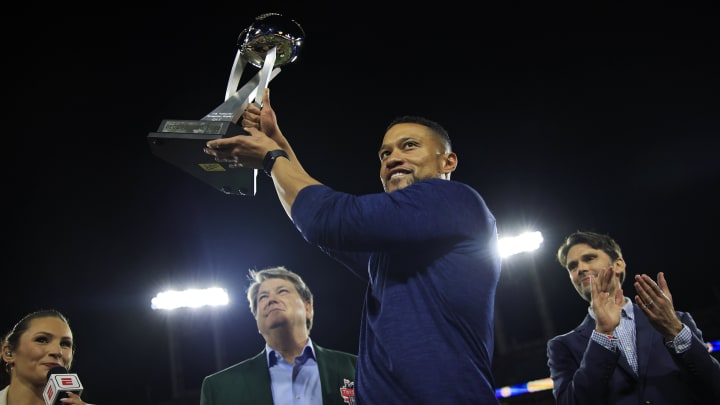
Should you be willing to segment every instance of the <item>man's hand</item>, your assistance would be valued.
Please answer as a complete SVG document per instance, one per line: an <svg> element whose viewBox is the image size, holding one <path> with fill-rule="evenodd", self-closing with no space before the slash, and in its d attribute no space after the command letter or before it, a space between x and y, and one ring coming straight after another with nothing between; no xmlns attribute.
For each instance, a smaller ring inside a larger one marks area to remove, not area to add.
<svg viewBox="0 0 720 405"><path fill-rule="evenodd" d="M250 104L242 115L241 126L245 128L251 127L256 128L264 133L271 138L276 139L280 130L277 121L277 117L270 103L269 95L270 89L267 87L262 95L263 107L261 108L253 103Z"/></svg>
<svg viewBox="0 0 720 405"><path fill-rule="evenodd" d="M597 276L591 279L591 306L595 315L596 325L596 330L600 333L607 335L613 335L615 328L620 324L621 310L625 303L623 293L620 284L619 274L614 271L614 267L610 266L609 268L600 270Z"/></svg>
<svg viewBox="0 0 720 405"><path fill-rule="evenodd" d="M289 154L291 160L297 161L297 158L292 149L292 148L280 129L277 120L276 114L270 102L270 89L266 88L262 96L262 108L257 107L255 104L250 104L242 116L241 125L245 128L255 128L261 131L276 142L280 148Z"/></svg>
<svg viewBox="0 0 720 405"><path fill-rule="evenodd" d="M248 134L208 141L204 153L214 156L216 161L226 163L231 167L239 167L261 169L263 160L268 151L276 149L283 149L290 155L291 159L296 158L291 148L277 125L277 119L269 99L269 89L266 88L263 97L263 109L259 108L254 104L250 104L242 115L242 119L240 123Z"/></svg>
<svg viewBox="0 0 720 405"><path fill-rule="evenodd" d="M637 292L635 296L635 301L646 315L650 323L657 331L663 335L666 341L673 340L682 329L683 325L678 318L673 306L672 296L670 292L663 272L659 272L657 276L657 284L647 274L635 275L635 281L634 286Z"/></svg>

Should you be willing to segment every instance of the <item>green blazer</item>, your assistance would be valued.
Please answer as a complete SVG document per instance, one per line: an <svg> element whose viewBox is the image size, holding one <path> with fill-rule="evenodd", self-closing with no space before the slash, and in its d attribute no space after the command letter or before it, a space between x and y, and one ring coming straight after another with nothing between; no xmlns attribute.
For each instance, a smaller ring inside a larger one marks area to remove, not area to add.
<svg viewBox="0 0 720 405"><path fill-rule="evenodd" d="M200 405L274 405L272 395L269 371L266 358L266 350L264 350L253 357L205 377L202 383ZM349 353L323 348L312 342L317 360L323 400L323 405L337 404L342 405L353 404L355 399L345 400L341 394L341 388L346 395L349 388L353 394L357 356Z"/></svg>

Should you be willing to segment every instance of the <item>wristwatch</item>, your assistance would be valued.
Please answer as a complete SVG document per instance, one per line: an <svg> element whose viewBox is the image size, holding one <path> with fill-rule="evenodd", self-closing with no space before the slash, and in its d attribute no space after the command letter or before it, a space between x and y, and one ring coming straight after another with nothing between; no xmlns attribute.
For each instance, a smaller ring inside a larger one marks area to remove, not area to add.
<svg viewBox="0 0 720 405"><path fill-rule="evenodd" d="M284 150L280 149L268 151L263 160L263 169L265 173L269 176L271 176L271 171L276 159L279 157L283 157L289 160L289 156Z"/></svg>

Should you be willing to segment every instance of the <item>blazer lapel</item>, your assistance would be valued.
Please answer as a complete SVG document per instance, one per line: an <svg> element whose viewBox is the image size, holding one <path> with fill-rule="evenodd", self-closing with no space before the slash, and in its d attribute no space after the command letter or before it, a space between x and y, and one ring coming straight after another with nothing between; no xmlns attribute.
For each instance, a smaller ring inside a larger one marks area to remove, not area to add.
<svg viewBox="0 0 720 405"><path fill-rule="evenodd" d="M247 388L245 400L249 403L258 404L273 404L271 381L267 361L266 350L264 350L246 363L246 372L242 373L243 383Z"/></svg>
<svg viewBox="0 0 720 405"><path fill-rule="evenodd" d="M658 335L650 324L647 318L637 304L634 304L634 312L636 332L636 344L638 367L638 373L644 375L647 371L648 366L651 353L651 349Z"/></svg>
<svg viewBox="0 0 720 405"><path fill-rule="evenodd" d="M581 336L587 340L589 340L591 336L592 332L595 328L595 322L593 318L588 314L584 319L582 323L575 329Z"/></svg>
<svg viewBox="0 0 720 405"><path fill-rule="evenodd" d="M638 376L635 372L632 367L629 363L625 354L621 353L619 360L619 365L621 370L622 370L626 373L631 377L636 380L638 379Z"/></svg>
<svg viewBox="0 0 720 405"><path fill-rule="evenodd" d="M322 347L317 345L313 342L318 364L319 374L321 382L323 402L325 404L338 404L347 403L354 404L354 385L355 369L346 365L346 360L344 356L340 356L327 351ZM338 367L345 369L350 374L345 376L338 371Z"/></svg>

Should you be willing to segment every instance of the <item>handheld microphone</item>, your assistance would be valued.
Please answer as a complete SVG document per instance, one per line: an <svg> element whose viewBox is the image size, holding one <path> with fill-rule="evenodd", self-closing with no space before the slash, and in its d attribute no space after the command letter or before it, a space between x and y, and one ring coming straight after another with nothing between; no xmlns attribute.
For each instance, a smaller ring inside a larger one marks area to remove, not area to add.
<svg viewBox="0 0 720 405"><path fill-rule="evenodd" d="M46 405L64 405L59 399L69 397L67 393L72 392L78 395L82 395L83 387L79 380L77 374L70 374L65 367L57 366L49 370L47 374L48 381L43 391L43 398Z"/></svg>

